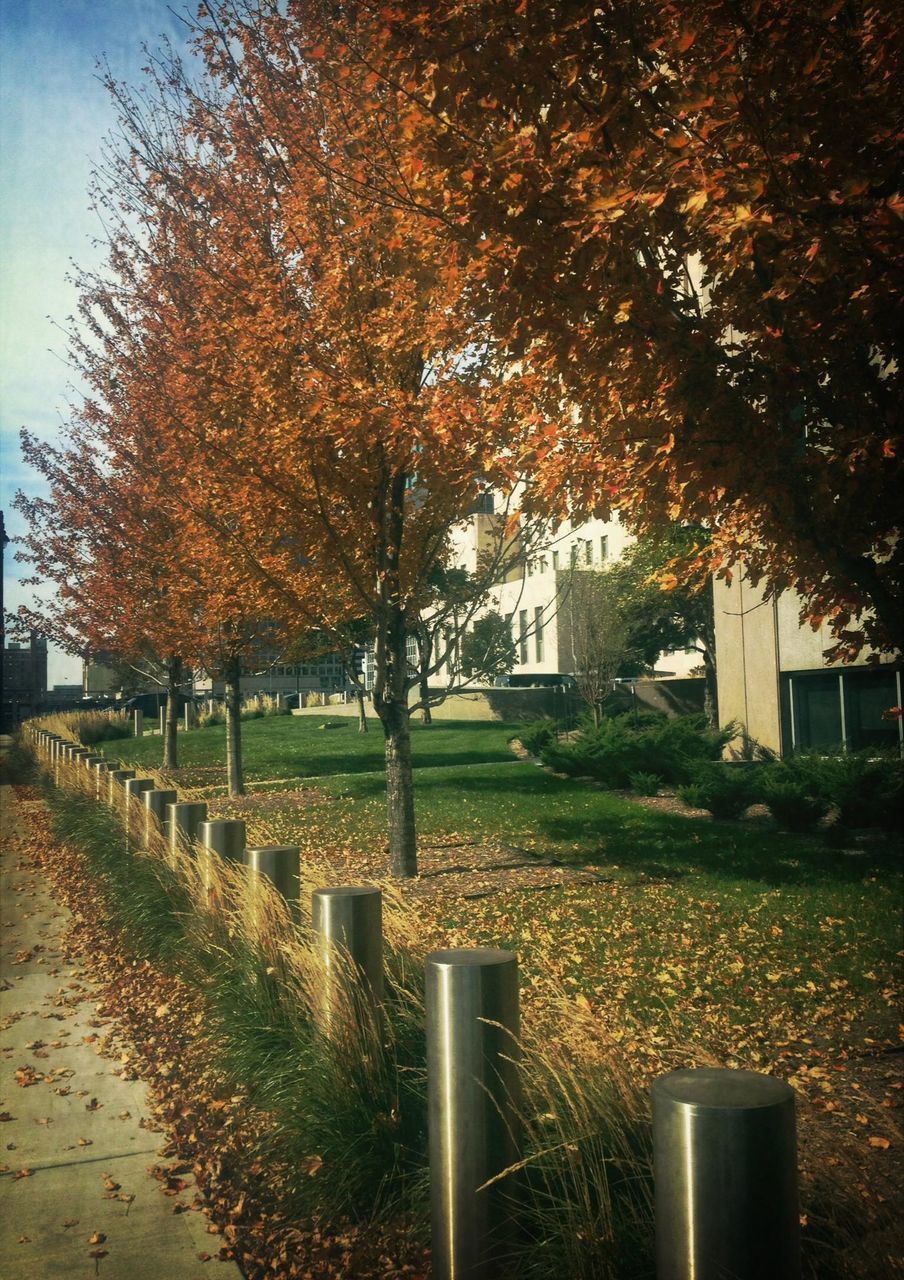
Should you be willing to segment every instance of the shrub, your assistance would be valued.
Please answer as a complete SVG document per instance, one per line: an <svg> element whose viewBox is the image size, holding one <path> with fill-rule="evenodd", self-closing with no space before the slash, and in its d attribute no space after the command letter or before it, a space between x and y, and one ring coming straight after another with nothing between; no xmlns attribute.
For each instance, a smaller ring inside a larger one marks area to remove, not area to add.
<svg viewBox="0 0 904 1280"><path fill-rule="evenodd" d="M812 792L802 780L796 779L783 764L775 764L770 766L762 778L759 789L759 797L779 824L791 831L803 831L813 828L828 810L828 802L821 796Z"/></svg>
<svg viewBox="0 0 904 1280"><path fill-rule="evenodd" d="M641 795L648 796L655 796L661 784L661 780L656 774L639 771L631 774L629 780L631 789Z"/></svg>
<svg viewBox="0 0 904 1280"><path fill-rule="evenodd" d="M550 743L540 752L544 763L573 776L590 775L613 789L630 786L631 775L637 773L654 774L665 782L688 783L700 763L719 759L726 744L736 733L734 724L716 730L710 729L702 715L653 720L636 726L624 716L603 721L599 729L586 728L569 744Z"/></svg>
<svg viewBox="0 0 904 1280"><path fill-rule="evenodd" d="M890 829L899 829L901 825L901 808L904 797L904 763L896 756L882 755L868 749L857 753L826 755L810 751L793 757L786 762L790 776L801 783L810 795L816 796L837 809L837 821L846 828L880 826Z"/></svg>
<svg viewBox="0 0 904 1280"><path fill-rule="evenodd" d="M225 710L222 706L218 705L212 710L206 707L198 713L197 722L198 727L203 728L225 724Z"/></svg>
<svg viewBox="0 0 904 1280"><path fill-rule="evenodd" d="M545 747L555 740L557 732L557 726L555 721L548 717L544 717L522 726L517 735L524 748L533 755L539 755Z"/></svg>
<svg viewBox="0 0 904 1280"><path fill-rule="evenodd" d="M693 783L679 788L678 795L689 807L707 809L714 817L728 819L740 817L757 798L754 778L749 769L738 765L712 764L698 769Z"/></svg>

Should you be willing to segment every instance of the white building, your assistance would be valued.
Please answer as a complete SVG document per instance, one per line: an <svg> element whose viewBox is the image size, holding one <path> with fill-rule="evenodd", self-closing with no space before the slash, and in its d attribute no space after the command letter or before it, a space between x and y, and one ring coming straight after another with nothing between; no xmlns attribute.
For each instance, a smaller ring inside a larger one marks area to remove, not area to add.
<svg viewBox="0 0 904 1280"><path fill-rule="evenodd" d="M600 571L611 561L619 559L634 540L617 518L609 521L594 519L581 523L567 522L550 528L540 547L494 588L489 606L510 619L518 658L512 674L523 675L575 672L569 590L574 573ZM484 505L455 536L455 565L472 573L477 570L479 554L492 546L499 520L485 500ZM701 655L695 650L661 655L654 674L665 676L687 676L701 665Z"/></svg>

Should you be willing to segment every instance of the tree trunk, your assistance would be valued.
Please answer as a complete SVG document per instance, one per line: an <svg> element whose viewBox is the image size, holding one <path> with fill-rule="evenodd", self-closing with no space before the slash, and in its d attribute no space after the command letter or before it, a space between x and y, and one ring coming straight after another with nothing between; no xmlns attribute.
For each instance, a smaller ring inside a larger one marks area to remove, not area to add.
<svg viewBox="0 0 904 1280"><path fill-rule="evenodd" d="M240 706L240 663L233 659L227 666L225 674L226 744L228 795L232 797L245 795L242 761L241 725Z"/></svg>
<svg viewBox="0 0 904 1280"><path fill-rule="evenodd" d="M379 712L385 735L385 752L390 861L390 873L397 878L414 878L417 874L417 860L410 727L407 707L396 702L384 702Z"/></svg>
<svg viewBox="0 0 904 1280"><path fill-rule="evenodd" d="M422 704L421 720L423 725L428 726L432 724L432 714L429 701L429 691L428 674L432 653L432 643L429 635L423 627L419 627L416 636L419 665L419 697Z"/></svg>
<svg viewBox="0 0 904 1280"><path fill-rule="evenodd" d="M364 690L356 688L355 695L358 708L358 729L359 733L367 733L368 729L366 713Z"/></svg>
<svg viewBox="0 0 904 1280"><path fill-rule="evenodd" d="M710 728L718 728L718 693L717 682L713 588L713 582L711 577L706 589L708 605L704 622L701 648L703 659L705 680L704 711Z"/></svg>
<svg viewBox="0 0 904 1280"><path fill-rule="evenodd" d="M174 656L167 661L167 694L166 713L164 723L163 754L162 765L163 769L176 769L178 760L177 739L179 686L182 674L182 659Z"/></svg>
<svg viewBox="0 0 904 1280"><path fill-rule="evenodd" d="M421 713L421 721L423 725L428 726L432 725L433 720L431 708L429 704L429 689L426 675L421 675L419 683L420 687L420 697L424 704Z"/></svg>

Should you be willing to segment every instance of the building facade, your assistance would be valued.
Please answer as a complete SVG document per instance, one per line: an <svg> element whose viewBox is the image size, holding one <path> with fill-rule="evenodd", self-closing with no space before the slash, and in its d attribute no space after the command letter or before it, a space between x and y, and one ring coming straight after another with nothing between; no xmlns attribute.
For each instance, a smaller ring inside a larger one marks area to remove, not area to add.
<svg viewBox="0 0 904 1280"><path fill-rule="evenodd" d="M488 608L496 610L509 619L516 651L516 662L511 674L522 676L575 673L573 634L573 602L570 589L576 574L603 571L610 562L620 559L634 540L618 519L604 521L596 519L580 523L568 521L549 530L540 547L493 589ZM496 517L486 511L475 514L454 539L455 564L473 573L477 566L480 552L493 542ZM653 676L689 677L701 664L701 655L694 650L661 655ZM448 679L448 669L440 669L439 679Z"/></svg>
<svg viewBox="0 0 904 1280"><path fill-rule="evenodd" d="M770 601L738 571L730 584L717 580L714 586L718 691L721 722L737 721L757 743L785 755L801 749L842 747L847 750L902 748L904 724L889 711L902 705L901 660L883 654L870 663L868 650L855 665L827 664L823 655L833 642L826 626L816 631L800 624L800 599L790 591Z"/></svg>

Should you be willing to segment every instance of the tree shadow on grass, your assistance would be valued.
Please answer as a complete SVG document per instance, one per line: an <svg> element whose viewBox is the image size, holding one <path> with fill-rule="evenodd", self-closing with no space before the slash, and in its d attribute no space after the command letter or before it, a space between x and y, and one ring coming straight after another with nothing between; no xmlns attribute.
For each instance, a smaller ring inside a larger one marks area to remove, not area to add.
<svg viewBox="0 0 904 1280"><path fill-rule="evenodd" d="M647 824L604 819L594 825L598 843L591 853L571 851L566 856L568 862L577 865L609 863L656 878L677 878L700 872L734 880L748 880L773 887L823 882L856 883L868 875L894 873L900 866L892 841L877 840L855 849L830 848L820 837L807 837L769 828L753 831L733 822L711 822L657 815ZM541 819L536 832L548 841L572 845L588 838L588 823L560 817Z"/></svg>
<svg viewBox="0 0 904 1280"><path fill-rule="evenodd" d="M707 873L734 880L748 880L772 886L830 881L853 883L868 875L895 873L900 867L900 847L892 838L872 837L859 847L831 848L821 835L807 836L784 832L771 825L753 829L741 822L711 821L652 811L624 798L535 770L460 774L455 780L428 775L417 780L416 789L426 807L431 804L431 794L453 787L460 800L508 800L523 811L524 827L522 833L513 832L511 812L506 818L507 838L529 849L538 847L573 866L610 864L651 877L673 879L696 873ZM574 800L577 812L567 812L569 800Z"/></svg>

